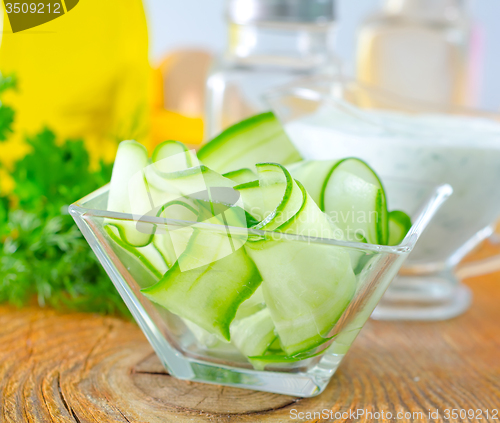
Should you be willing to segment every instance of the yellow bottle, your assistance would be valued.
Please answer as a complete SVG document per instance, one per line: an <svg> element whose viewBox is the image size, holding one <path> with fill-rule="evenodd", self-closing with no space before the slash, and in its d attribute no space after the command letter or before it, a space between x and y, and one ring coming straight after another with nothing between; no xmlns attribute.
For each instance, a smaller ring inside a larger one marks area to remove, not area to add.
<svg viewBox="0 0 500 423"><path fill-rule="evenodd" d="M11 139L4 143L0 143L0 161L8 164L26 152L22 142L23 134L33 134L47 126L53 130L59 138L84 138L93 159L113 160L117 141L132 138L147 144L149 140L151 83L151 71L148 59L148 37L146 19L141 0L82 0L72 10L60 17L37 27L13 34L8 19L4 13L4 30L0 48L0 71L5 74L14 73L18 80L18 92L6 93L2 100L16 110L15 132Z"/></svg>

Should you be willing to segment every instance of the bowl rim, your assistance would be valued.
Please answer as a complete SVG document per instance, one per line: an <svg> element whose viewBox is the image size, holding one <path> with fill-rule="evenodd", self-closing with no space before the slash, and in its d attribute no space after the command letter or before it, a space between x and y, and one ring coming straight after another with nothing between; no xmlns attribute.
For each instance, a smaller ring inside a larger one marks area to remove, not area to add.
<svg viewBox="0 0 500 423"><path fill-rule="evenodd" d="M413 249L418 239L441 206L454 191L449 184L436 185L412 181L410 182L417 185L431 187L430 193L419 207L418 215L406 236L400 244L395 246L390 246L338 240L257 229L218 225L217 224L170 219L153 216L140 216L134 214L110 211L89 207L85 205L100 196L106 195L109 190L109 183L82 198L69 206L68 211L74 217L82 217L87 216L148 223L151 224L181 227L194 226L208 230L231 230L231 234L240 234L246 236L250 234L267 238L285 240L352 248L360 250L401 255L409 254ZM410 183L409 181L397 181L405 183Z"/></svg>

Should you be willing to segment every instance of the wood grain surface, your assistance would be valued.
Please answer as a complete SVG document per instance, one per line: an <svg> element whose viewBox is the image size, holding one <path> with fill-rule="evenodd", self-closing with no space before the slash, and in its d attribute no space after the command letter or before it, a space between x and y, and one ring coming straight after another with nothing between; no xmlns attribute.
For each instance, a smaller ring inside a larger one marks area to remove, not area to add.
<svg viewBox="0 0 500 423"><path fill-rule="evenodd" d="M303 399L224 387L181 381L169 376L161 366L139 329L132 323L113 318L82 314L63 314L35 308L19 309L0 307L0 421L11 422L279 422L306 421L308 417L293 419L298 413L328 410L348 413L339 419L315 419L311 421L390 421L407 422L430 421L499 421L491 418L492 409L500 409L500 272L466 280L474 293L473 307L464 315L451 321L432 323L398 323L369 321L324 393L316 398ZM483 418L446 418L446 409L483 410ZM392 412L392 419L361 417L352 419L348 412L363 409L367 412ZM438 419L429 418L429 411L440 410ZM485 410L490 411L490 418L486 420Z"/></svg>

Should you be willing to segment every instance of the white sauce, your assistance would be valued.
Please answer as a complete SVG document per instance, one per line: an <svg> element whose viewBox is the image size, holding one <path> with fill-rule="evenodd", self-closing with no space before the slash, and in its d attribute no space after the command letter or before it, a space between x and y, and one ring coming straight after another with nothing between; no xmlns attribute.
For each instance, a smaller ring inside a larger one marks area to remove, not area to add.
<svg viewBox="0 0 500 423"><path fill-rule="evenodd" d="M446 115L407 115L389 112L366 112L349 105L325 106L316 113L288 123L284 128L305 159L326 160L353 156L366 160L382 178L393 177L408 180L430 182L434 184L448 183L455 189L452 197L446 202L420 240L410 258L412 264L443 263L479 231L493 223L500 214L500 124L488 119Z"/></svg>

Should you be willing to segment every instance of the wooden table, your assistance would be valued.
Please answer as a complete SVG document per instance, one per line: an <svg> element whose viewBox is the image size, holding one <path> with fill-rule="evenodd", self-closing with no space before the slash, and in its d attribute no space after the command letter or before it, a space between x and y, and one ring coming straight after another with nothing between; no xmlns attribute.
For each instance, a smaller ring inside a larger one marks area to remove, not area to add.
<svg viewBox="0 0 500 423"><path fill-rule="evenodd" d="M0 421L17 422L286 422L307 420L307 414L300 417L299 413L330 411L345 413L340 419L311 419L315 421L398 421L402 422L435 421L500 421L491 419L492 410L500 408L500 272L465 280L474 292L474 306L464 315L451 321L432 323L398 323L369 321L325 392L316 398L304 399L181 381L166 374L139 329L132 323L113 318L82 314L60 314L48 309L0 307ZM490 419L483 413L483 420L463 418L446 419L446 409L489 410ZM392 413L392 419L365 416L358 418L348 413L357 411ZM476 253L476 258L486 255L493 247L486 246ZM429 410L440 413L438 418L429 418Z"/></svg>

